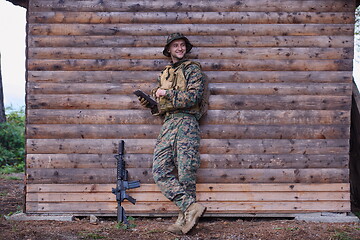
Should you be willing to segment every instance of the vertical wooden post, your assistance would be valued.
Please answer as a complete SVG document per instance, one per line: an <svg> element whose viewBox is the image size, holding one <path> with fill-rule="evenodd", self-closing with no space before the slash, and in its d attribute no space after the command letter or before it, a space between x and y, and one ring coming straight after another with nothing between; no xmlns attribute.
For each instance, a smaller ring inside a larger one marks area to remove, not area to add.
<svg viewBox="0 0 360 240"><path fill-rule="evenodd" d="M351 197L351 207L354 212L360 211L360 187L359 189L360 183L360 94L358 89L355 83L353 83L353 88L351 116L351 136L350 141L351 145L350 150L350 162L349 166L350 170Z"/></svg>

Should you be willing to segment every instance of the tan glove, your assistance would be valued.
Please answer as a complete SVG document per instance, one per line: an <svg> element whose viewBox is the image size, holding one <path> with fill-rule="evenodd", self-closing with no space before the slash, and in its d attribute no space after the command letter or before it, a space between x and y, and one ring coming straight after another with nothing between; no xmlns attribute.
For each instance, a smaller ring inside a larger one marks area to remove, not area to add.
<svg viewBox="0 0 360 240"><path fill-rule="evenodd" d="M140 103L143 107L150 108L150 104L145 98L139 97L138 98L140 102Z"/></svg>

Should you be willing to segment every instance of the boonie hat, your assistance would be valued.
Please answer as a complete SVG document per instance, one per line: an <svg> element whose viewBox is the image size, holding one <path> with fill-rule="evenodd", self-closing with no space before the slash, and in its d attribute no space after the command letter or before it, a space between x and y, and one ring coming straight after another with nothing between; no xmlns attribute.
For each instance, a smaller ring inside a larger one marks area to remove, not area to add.
<svg viewBox="0 0 360 240"><path fill-rule="evenodd" d="M182 39L185 41L186 47L186 53L190 52L193 46L187 38L181 33L173 33L168 36L166 44L164 48L163 53L166 57L170 57L170 55L168 51L168 48L171 42L175 40Z"/></svg>

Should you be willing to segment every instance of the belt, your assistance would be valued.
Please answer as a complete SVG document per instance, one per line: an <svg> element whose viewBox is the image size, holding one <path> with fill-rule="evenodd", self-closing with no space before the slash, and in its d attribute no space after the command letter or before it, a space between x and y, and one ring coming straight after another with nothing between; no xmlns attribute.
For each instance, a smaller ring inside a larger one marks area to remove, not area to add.
<svg viewBox="0 0 360 240"><path fill-rule="evenodd" d="M187 113L174 113L166 112L165 115L165 121L169 119L175 118L178 117L192 117L196 118L195 117L193 114Z"/></svg>

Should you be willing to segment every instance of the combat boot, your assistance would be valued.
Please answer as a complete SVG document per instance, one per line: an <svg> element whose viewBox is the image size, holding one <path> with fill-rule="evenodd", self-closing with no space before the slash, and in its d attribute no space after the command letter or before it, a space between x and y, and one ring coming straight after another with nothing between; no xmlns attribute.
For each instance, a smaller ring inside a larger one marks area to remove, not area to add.
<svg viewBox="0 0 360 240"><path fill-rule="evenodd" d="M185 218L185 224L182 229L182 233L187 234L192 228L196 226L200 217L205 213L206 209L206 207L199 203L192 203L185 212L184 214Z"/></svg>
<svg viewBox="0 0 360 240"><path fill-rule="evenodd" d="M168 227L167 230L168 231L172 233L178 234L182 234L182 229L185 224L185 219L184 215L182 211L180 211L177 219L175 223Z"/></svg>

